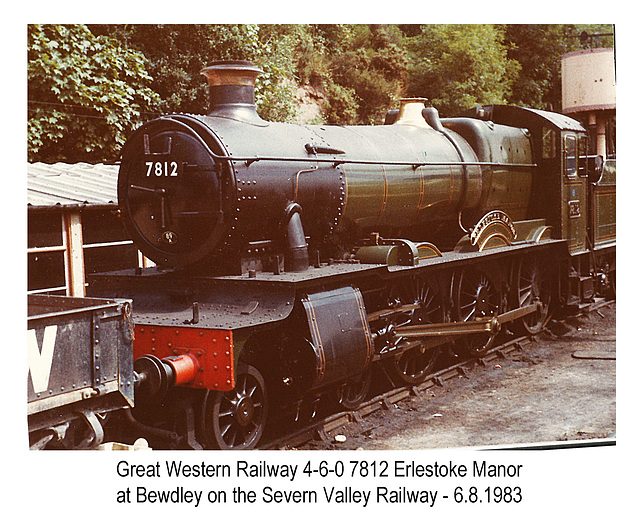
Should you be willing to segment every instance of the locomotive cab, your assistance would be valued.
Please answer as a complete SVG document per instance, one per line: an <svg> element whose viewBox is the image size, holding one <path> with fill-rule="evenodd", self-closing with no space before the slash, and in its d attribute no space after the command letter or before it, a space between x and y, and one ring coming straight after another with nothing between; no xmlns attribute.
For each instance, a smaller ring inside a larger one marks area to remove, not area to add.
<svg viewBox="0 0 640 526"><path fill-rule="evenodd" d="M472 109L465 113L466 116L509 126L519 126L527 128L531 135L534 162L537 166L534 172L532 192L528 213L529 217L543 217L549 219L554 238L568 239L570 252L574 254L587 250L586 232L587 188L587 130L577 121L569 117L547 111L500 105L493 105Z"/></svg>
<svg viewBox="0 0 640 526"><path fill-rule="evenodd" d="M546 217L553 229L553 238L566 240L570 258L568 262L570 279L564 283L560 293L563 305L576 305L593 300L597 291L606 295L615 294L615 234L616 230L615 209L615 158L603 162L600 156L588 154L588 131L581 123L567 116L540 110L495 105L476 108L468 111L467 116L509 125L526 126L531 132L534 148L534 161L537 165L534 176L533 192L529 213L530 217Z"/></svg>

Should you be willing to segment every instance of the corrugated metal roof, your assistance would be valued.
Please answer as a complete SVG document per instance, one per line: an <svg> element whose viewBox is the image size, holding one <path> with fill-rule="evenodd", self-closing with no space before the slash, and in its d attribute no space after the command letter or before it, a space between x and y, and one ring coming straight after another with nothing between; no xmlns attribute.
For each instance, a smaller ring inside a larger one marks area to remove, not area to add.
<svg viewBox="0 0 640 526"><path fill-rule="evenodd" d="M114 165L79 163L75 164L61 163L49 164L38 162L28 164L27 185L27 201L29 206L36 207L79 207L112 205L117 206L117 180L119 165Z"/></svg>

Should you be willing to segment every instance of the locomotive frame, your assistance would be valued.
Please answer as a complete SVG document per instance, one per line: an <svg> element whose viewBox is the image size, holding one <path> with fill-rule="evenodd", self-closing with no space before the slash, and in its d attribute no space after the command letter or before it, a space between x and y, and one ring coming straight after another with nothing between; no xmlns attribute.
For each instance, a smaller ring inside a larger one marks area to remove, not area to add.
<svg viewBox="0 0 640 526"><path fill-rule="evenodd" d="M381 366L396 383L418 384L432 371L441 353L484 355L502 329L533 334L542 331L552 312L574 308L599 296L615 294L615 160L604 165L587 153L588 131L575 119L549 112L497 105L476 108L457 118L442 119L420 99L406 99L399 111L390 111L385 126L359 127L302 126L263 122L255 112L253 84L260 71L248 62L233 61L214 64L203 71L209 80L213 106L210 116L176 115L155 119L135 132L123 149L119 181L119 200L125 222L142 251L159 266L90 276L89 290L93 296L132 299L135 325L133 352L136 384L135 417L150 437L186 436L189 445L228 449L254 448L261 439L269 415L290 407L297 416L329 394L345 409L356 409L368 393L373 368Z"/></svg>

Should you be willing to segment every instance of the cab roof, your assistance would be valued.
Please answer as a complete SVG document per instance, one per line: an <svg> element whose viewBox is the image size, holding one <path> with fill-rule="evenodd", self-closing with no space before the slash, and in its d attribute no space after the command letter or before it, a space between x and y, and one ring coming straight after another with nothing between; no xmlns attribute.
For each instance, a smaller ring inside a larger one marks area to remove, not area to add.
<svg viewBox="0 0 640 526"><path fill-rule="evenodd" d="M587 131L580 122L568 116L550 111L505 105L488 105L486 106L478 106L464 112L463 116L470 117L505 125L530 128L534 128L545 124L561 131L570 131L585 132Z"/></svg>

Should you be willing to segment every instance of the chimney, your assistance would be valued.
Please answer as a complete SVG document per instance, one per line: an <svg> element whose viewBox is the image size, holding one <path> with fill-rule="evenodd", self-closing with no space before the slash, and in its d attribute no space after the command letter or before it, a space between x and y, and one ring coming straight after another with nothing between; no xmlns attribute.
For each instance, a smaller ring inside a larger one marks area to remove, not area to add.
<svg viewBox="0 0 640 526"><path fill-rule="evenodd" d="M247 61L228 60L215 62L201 70L201 74L207 77L210 96L210 112L209 116L226 118L261 126L265 126L269 124L262 120L257 113L255 103L255 80L263 71L252 63Z"/></svg>

